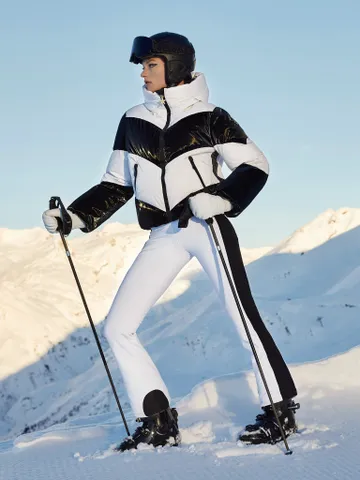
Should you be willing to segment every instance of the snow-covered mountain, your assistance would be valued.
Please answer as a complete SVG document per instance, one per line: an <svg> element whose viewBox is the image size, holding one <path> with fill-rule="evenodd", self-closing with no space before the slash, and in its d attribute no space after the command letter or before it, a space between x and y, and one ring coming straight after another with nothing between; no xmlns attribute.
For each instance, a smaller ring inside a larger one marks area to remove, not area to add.
<svg viewBox="0 0 360 480"><path fill-rule="evenodd" d="M297 230L271 250L270 253L298 253L313 249L336 237L357 227L360 225L360 209L356 208L341 208L336 211L329 209L319 215L310 222Z"/></svg>
<svg viewBox="0 0 360 480"><path fill-rule="evenodd" d="M57 407L54 401L54 395L63 397L61 390L68 381L83 385L80 375L88 376L90 368L100 368L99 376L103 376L103 369L91 330L59 236L52 236L39 228L21 231L0 230L1 271L0 275L2 298L0 309L1 328L0 333L0 396L1 400L0 415L4 420L1 424L0 435L18 434L27 427L34 428L63 420L80 410L79 405L87 405L89 413L101 411L109 408L108 394L101 400L93 400L98 407L92 407L89 398L85 401L82 388L78 394L71 395ZM102 323L121 280L149 235L134 225L109 224L100 231L83 237L68 241L76 268L93 318L101 335ZM142 334L155 340L154 331L161 329L161 322L166 323L167 312L177 310L180 316L192 306L189 302L179 308L181 298L199 272L198 262L192 261L159 302L149 319L153 325ZM181 336L180 344L185 342L185 350L193 350L198 342L195 331L190 333L191 337ZM244 250L244 258L253 260L269 249ZM198 304L197 291L191 291L192 303ZM90 393L99 395L98 388L93 385ZM44 409L44 398L48 399L49 407ZM103 347L108 348L106 340L102 337ZM203 308L199 303L198 307L201 316ZM107 385L105 377L104 389L107 393ZM207 298L206 309L211 299ZM199 285L207 282L203 278ZM189 322L196 320L192 315Z"/></svg>
<svg viewBox="0 0 360 480"><path fill-rule="evenodd" d="M60 239L40 229L17 231L0 229L0 436L4 450L31 445L38 438L48 438L41 431L47 428L60 438L73 428L81 435L81 425L95 425L90 430L96 436L119 428L119 414ZM303 400L308 421L316 422L313 413L320 408L320 399L330 392L351 392L353 400L359 402L359 377L355 378L360 362L360 229L360 209L343 208L337 211L328 210L275 246L242 251L256 300L265 321L289 364L299 385L299 400ZM181 273L151 311L141 326L140 337L159 367L185 423L183 436L187 445L203 443L218 451L217 458L239 455L227 443L242 424L249 421L257 412L253 378L247 352L243 351L233 325L214 294L211 285L194 259ZM133 421L115 362L102 333L104 319L119 284L149 234L132 225L108 224L102 230L68 241L79 276L127 417ZM323 443L302 443L303 449L330 448L336 441L325 435ZM318 425L313 427L313 432L325 431ZM352 406L350 400L344 400L344 405ZM204 421L199 423L199 410Z"/></svg>

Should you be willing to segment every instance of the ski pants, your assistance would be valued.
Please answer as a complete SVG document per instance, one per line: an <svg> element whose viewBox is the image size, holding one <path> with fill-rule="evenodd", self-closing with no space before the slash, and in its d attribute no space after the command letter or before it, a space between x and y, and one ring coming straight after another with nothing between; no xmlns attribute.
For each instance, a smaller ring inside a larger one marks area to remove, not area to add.
<svg viewBox="0 0 360 480"><path fill-rule="evenodd" d="M235 325L244 347L250 351L261 405L266 406L270 403L246 334L241 317L208 225L205 221L192 217L187 228L180 229L176 221L152 229L149 238L127 273L116 295L106 320L104 333L114 354L121 372L134 415L138 417L148 416L166 409L170 403L170 394L159 372L151 358L140 342L136 332L147 313L165 291L180 271L195 256L209 278ZM280 353L262 320L253 299L241 255L236 233L229 220L223 215L218 215L213 224L231 276L234 282L241 307L274 402L293 397L297 394L291 375Z"/></svg>

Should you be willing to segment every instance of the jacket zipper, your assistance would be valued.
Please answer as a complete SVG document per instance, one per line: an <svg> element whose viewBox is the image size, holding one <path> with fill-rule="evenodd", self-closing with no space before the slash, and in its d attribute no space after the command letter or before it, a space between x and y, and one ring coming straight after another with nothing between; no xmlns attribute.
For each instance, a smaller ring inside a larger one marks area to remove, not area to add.
<svg viewBox="0 0 360 480"><path fill-rule="evenodd" d="M160 134L160 143L159 141L160 153L159 151L160 158L159 160L162 171L161 178L162 187L164 202L167 216L169 221L171 221L171 215L166 186L165 177L166 162L164 149L165 145L165 133L170 123L171 117L171 111L169 105L168 105L164 96L161 96L161 101L165 107L167 112L167 118L166 123L163 129Z"/></svg>

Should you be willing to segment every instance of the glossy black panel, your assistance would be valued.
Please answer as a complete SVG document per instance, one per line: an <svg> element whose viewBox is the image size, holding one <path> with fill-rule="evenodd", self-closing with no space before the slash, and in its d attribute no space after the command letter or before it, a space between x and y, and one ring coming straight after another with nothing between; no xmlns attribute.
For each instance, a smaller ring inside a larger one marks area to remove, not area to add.
<svg viewBox="0 0 360 480"><path fill-rule="evenodd" d="M133 196L133 191L132 187L126 187L108 182L101 182L101 183L93 187L75 200L67 209L71 211L79 216L84 222L86 226L82 231L89 232L100 226L105 221L122 206Z"/></svg>
<svg viewBox="0 0 360 480"><path fill-rule="evenodd" d="M236 121L224 110L218 107L216 107L212 113L211 118L210 126L212 138L212 144L214 145L227 143L232 142L241 143L246 144L247 136L244 131Z"/></svg>
<svg viewBox="0 0 360 480"><path fill-rule="evenodd" d="M160 139L161 129L152 123L139 118L129 117L126 120L126 138L124 150L128 152L139 156L155 164L159 165L160 151Z"/></svg>
<svg viewBox="0 0 360 480"><path fill-rule="evenodd" d="M182 154L204 147L211 147L217 144L231 142L246 143L247 137L244 131L234 119L223 109L215 108L214 112L202 112L187 116L168 128L164 133L164 158L167 163ZM159 166L162 156L160 152L160 138L162 130L151 122L136 117L123 117L119 125L114 144L114 149L124 150L137 155Z"/></svg>
<svg viewBox="0 0 360 480"><path fill-rule="evenodd" d="M210 120L211 112L201 112L184 118L168 128L165 137L165 157L167 162L169 162L182 154L187 153L199 148L208 147L212 147L210 128Z"/></svg>
<svg viewBox="0 0 360 480"><path fill-rule="evenodd" d="M126 114L124 114L120 121L115 138L114 144L113 146L113 150L125 150L126 125L127 123Z"/></svg>
<svg viewBox="0 0 360 480"><path fill-rule="evenodd" d="M166 212L137 199L135 201L137 211L138 221L141 228L147 230L170 222L179 219L185 205L184 201L181 202L172 209L169 214L171 216L169 217Z"/></svg>
<svg viewBox="0 0 360 480"><path fill-rule="evenodd" d="M160 155L160 147L161 143L160 138L162 130L150 122L137 118L130 117L126 119L126 139L123 143L121 139L125 128L118 129L119 137L115 141L114 146L135 154L155 164L160 165L162 157L167 163L182 154L199 148L212 146L209 126L210 112L203 112L186 117L167 129L164 133L164 155Z"/></svg>
<svg viewBox="0 0 360 480"><path fill-rule="evenodd" d="M225 216L232 217L239 215L255 198L264 186L267 180L268 176L265 172L251 165L244 163L235 169L227 178L223 180L216 186L216 190L219 195L230 200L233 205L233 209L229 212L227 212Z"/></svg>

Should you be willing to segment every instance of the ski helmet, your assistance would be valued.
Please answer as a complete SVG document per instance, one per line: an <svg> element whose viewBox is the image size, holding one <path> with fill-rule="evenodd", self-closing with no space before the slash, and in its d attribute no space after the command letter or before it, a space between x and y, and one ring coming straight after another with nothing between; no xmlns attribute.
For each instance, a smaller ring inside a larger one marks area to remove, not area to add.
<svg viewBox="0 0 360 480"><path fill-rule="evenodd" d="M165 63L165 79L167 87L172 87L177 85L183 80L188 84L191 80L191 73L195 68L195 51L193 46L186 37L179 34L167 32L162 32L149 37L141 36L134 38L130 59L130 62L137 64L141 63L144 59L152 57L159 57L163 59Z"/></svg>

